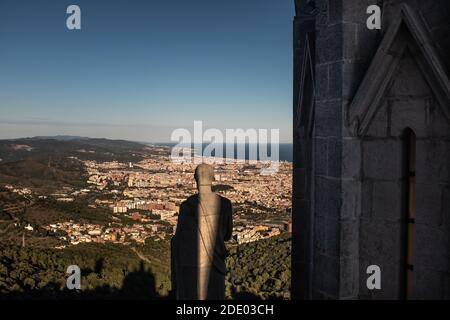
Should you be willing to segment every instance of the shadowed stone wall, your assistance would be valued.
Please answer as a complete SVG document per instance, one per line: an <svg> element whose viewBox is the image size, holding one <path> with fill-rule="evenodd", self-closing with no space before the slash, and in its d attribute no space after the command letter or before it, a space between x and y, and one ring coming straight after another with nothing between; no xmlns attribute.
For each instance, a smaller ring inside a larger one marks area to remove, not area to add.
<svg viewBox="0 0 450 320"><path fill-rule="evenodd" d="M294 21L294 180L293 211L294 232L293 253L293 298L342 299L371 298L395 299L403 297L403 239L406 223L404 211L405 187L405 129L411 128L417 137L416 164L416 215L414 233L414 263L413 298L450 298L450 117L450 100L448 82L450 59L450 1L403 1L331 0L303 1L296 1L296 17ZM382 30L369 30L366 26L366 7L377 3L382 9ZM366 286L366 267L373 264L381 266L382 275L382 289L369 291ZM307 52L312 53L313 59L307 60Z"/></svg>

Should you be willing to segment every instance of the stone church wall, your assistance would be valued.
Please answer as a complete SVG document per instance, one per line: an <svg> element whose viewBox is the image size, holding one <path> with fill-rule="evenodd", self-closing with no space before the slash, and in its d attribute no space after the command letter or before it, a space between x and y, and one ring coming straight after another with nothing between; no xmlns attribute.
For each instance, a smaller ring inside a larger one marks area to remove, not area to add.
<svg viewBox="0 0 450 320"><path fill-rule="evenodd" d="M350 106L389 27L395 23L402 3L407 3L430 33L430 38L443 64L443 72L448 75L450 60L450 24L448 20L450 8L449 1L415 1L317 0L308 7L304 1L297 1L297 16L294 26L294 119L301 118L308 106L298 100L299 92L305 90L299 78L302 69L305 46L303 38L305 34L298 30L306 18L299 14L311 11L307 19L314 17L314 79L313 130L309 139L301 128L300 121L294 123L294 182L293 217L294 226L293 281L294 297L324 299L388 298L393 299L401 297L398 279L401 273L401 231L404 226L402 205L404 170L403 135L406 128L412 129L417 136L416 201L414 295L418 298L450 298L450 143L450 126L432 90L416 60L419 50L405 52L379 104L378 109L363 134L356 133L348 121ZM366 267L373 264L380 265L382 272L382 290L369 291L366 286ZM381 30L369 30L366 26L366 8L373 4L381 5L383 17Z"/></svg>

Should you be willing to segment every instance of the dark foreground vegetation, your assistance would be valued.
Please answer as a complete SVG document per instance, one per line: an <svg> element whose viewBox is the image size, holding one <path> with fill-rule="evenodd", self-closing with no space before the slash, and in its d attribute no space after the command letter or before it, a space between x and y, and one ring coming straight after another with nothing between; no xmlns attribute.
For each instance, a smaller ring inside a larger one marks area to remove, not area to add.
<svg viewBox="0 0 450 320"><path fill-rule="evenodd" d="M109 244L103 245L93 244L79 245L61 250L11 246L0 246L0 299L167 299L171 298L170 269L170 246L167 240L152 241L133 250L129 247ZM291 250L290 239L287 235L230 248L230 255L227 261L229 269L226 280L226 297L232 299L276 299L287 298L290 287L290 256ZM66 268L71 265L78 265L82 273L81 283L82 291L70 291L66 289Z"/></svg>

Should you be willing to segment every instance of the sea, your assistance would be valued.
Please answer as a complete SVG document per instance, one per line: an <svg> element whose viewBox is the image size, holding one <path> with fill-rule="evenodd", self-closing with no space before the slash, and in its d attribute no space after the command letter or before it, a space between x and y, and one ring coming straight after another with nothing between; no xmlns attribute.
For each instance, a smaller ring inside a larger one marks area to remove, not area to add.
<svg viewBox="0 0 450 320"><path fill-rule="evenodd" d="M226 143L222 144L218 144L202 143L202 150L205 150L206 147L211 146L211 148L222 148L223 152L222 154L225 159L226 155L226 150L234 147L234 159L241 159L249 160L250 156L250 148L257 149L257 160L269 160L274 158L271 153L272 149L276 149L275 145L267 144L267 152L264 152L261 158L259 154L260 146L259 144L248 144L250 143L242 144L230 144ZM278 160L282 161L293 162L293 143L279 143L278 146ZM181 145L174 143L152 143L152 145L162 146L166 146L172 148L176 146L178 147L189 148L194 149L194 144L189 144ZM245 146L245 156L238 155L237 150L239 146ZM215 153L213 149L212 156L215 156ZM263 147L262 151L266 150Z"/></svg>

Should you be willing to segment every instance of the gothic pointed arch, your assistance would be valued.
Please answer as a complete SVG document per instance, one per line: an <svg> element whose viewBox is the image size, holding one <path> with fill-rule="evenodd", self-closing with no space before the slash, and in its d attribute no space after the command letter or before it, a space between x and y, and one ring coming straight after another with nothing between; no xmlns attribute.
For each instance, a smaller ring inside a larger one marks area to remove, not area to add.
<svg viewBox="0 0 450 320"><path fill-rule="evenodd" d="M437 102L438 107L450 124L450 81L439 55L426 27L419 16L405 4L402 4L397 17L386 33L361 84L358 89L347 111L347 125L351 127L354 134L362 137L366 132L381 104L382 99L386 93L390 83L395 76L404 55L408 52L412 52L421 73L428 83Z"/></svg>

